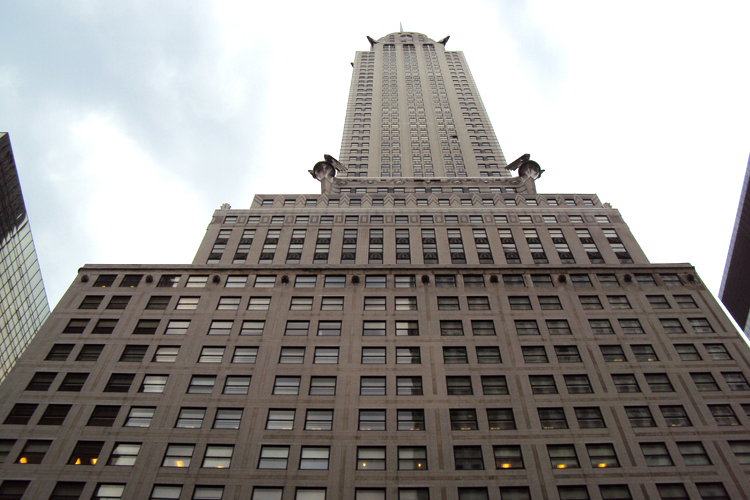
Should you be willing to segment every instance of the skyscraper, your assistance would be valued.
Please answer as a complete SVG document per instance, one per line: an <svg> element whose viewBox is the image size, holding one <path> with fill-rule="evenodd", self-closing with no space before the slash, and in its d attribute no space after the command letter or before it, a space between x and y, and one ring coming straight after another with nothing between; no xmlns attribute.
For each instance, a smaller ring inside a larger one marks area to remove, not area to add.
<svg viewBox="0 0 750 500"><path fill-rule="evenodd" d="M249 209L216 210L192 265L85 265L0 392L2 494L9 498L110 498L301 500L445 500L745 498L749 496L750 352L689 264L650 264L618 212L592 194L537 194L536 182L542 170L525 156L511 164L519 175L511 177L462 54L417 33L395 33L371 42L371 51L357 53L340 158L317 163L310 172L321 183L321 194L257 195Z"/></svg>
<svg viewBox="0 0 750 500"><path fill-rule="evenodd" d="M8 134L0 132L0 287L0 370L0 383L3 380L34 335L49 314L49 309L19 180Z"/></svg>
<svg viewBox="0 0 750 500"><path fill-rule="evenodd" d="M748 188L750 184L750 161L749 161L740 197L736 219L719 294L720 298L737 323L744 329L744 333L750 334L750 198L748 198Z"/></svg>

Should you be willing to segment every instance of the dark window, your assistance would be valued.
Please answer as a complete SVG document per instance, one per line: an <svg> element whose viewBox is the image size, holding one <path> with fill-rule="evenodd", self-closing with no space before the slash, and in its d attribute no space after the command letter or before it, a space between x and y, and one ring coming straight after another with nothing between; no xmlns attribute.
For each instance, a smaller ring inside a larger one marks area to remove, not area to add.
<svg viewBox="0 0 750 500"><path fill-rule="evenodd" d="M468 364L468 359L466 347L443 347L443 356L445 364Z"/></svg>
<svg viewBox="0 0 750 500"><path fill-rule="evenodd" d="M674 392L674 389L669 379L667 374L649 374L645 374L646 381L650 388L651 392Z"/></svg>
<svg viewBox="0 0 750 500"><path fill-rule="evenodd" d="M718 426L734 426L741 425L730 404L713 404L708 406L708 407Z"/></svg>
<svg viewBox="0 0 750 500"><path fill-rule="evenodd" d="M529 379L533 395L534 394L558 394L558 392L553 375L529 375Z"/></svg>
<svg viewBox="0 0 750 500"><path fill-rule="evenodd" d="M80 392L89 374L87 373L67 373L57 391Z"/></svg>
<svg viewBox="0 0 750 500"><path fill-rule="evenodd" d="M668 451L665 443L661 442L654 442L650 443L639 443L646 462L647 466L652 467L669 466L673 466L674 464Z"/></svg>
<svg viewBox="0 0 750 500"><path fill-rule="evenodd" d="M695 483L702 500L731 500L722 483Z"/></svg>
<svg viewBox="0 0 750 500"><path fill-rule="evenodd" d="M546 324L550 335L571 335L572 333L569 324L567 320L546 320Z"/></svg>
<svg viewBox="0 0 750 500"><path fill-rule="evenodd" d="M474 336L492 336L496 335L494 324L493 320L471 320L472 331Z"/></svg>
<svg viewBox="0 0 750 500"><path fill-rule="evenodd" d="M648 344L641 345L631 345L631 348L635 357L636 361L647 362L658 361L659 359L652 346Z"/></svg>
<svg viewBox="0 0 750 500"><path fill-rule="evenodd" d="M168 306L172 296L157 295L159 296L151 296L145 308L147 310L166 310Z"/></svg>
<svg viewBox="0 0 750 500"><path fill-rule="evenodd" d="M585 375L564 375L564 380L569 394L588 394L593 392L588 376L584 374Z"/></svg>
<svg viewBox="0 0 750 500"><path fill-rule="evenodd" d="M467 376L446 376L447 394L450 395L472 395L473 393L471 381L471 378Z"/></svg>
<svg viewBox="0 0 750 500"><path fill-rule="evenodd" d="M422 377L417 376L415 377L397 377L396 381L397 383L397 395L423 395Z"/></svg>
<svg viewBox="0 0 750 500"><path fill-rule="evenodd" d="M548 356L547 358L546 350L544 346L522 346L522 352L523 358L525 363L549 363Z"/></svg>
<svg viewBox="0 0 750 500"><path fill-rule="evenodd" d="M606 427L601 410L597 407L578 407L574 409L577 420L578 420L579 428L583 429L586 428L604 428Z"/></svg>
<svg viewBox="0 0 750 500"><path fill-rule="evenodd" d="M52 404L48 405L38 423L38 425L62 425L72 405L68 404Z"/></svg>
<svg viewBox="0 0 750 500"><path fill-rule="evenodd" d="M538 335L540 334L538 326L536 320L515 320L515 324L516 330L518 335Z"/></svg>
<svg viewBox="0 0 750 500"><path fill-rule="evenodd" d="M397 430L402 431L425 431L425 419L424 410L418 409L413 409L409 410L397 410ZM383 410L383 418L385 418L385 410ZM385 430L385 422L383 422L383 430Z"/></svg>
<svg viewBox="0 0 750 500"><path fill-rule="evenodd" d="M460 336L464 335L462 321L456 321L440 320L440 327L441 335L446 336Z"/></svg>
<svg viewBox="0 0 750 500"><path fill-rule="evenodd" d="M104 296L98 295L86 295L83 300L77 309L97 309L103 300Z"/></svg>
<svg viewBox="0 0 750 500"><path fill-rule="evenodd" d="M116 275L99 275L97 279L92 286L97 287L111 287L114 282L116 278Z"/></svg>
<svg viewBox="0 0 750 500"><path fill-rule="evenodd" d="M577 346L555 346L554 348L557 359L559 363L578 363L582 362Z"/></svg>
<svg viewBox="0 0 750 500"><path fill-rule="evenodd" d="M3 423L5 424L18 425L27 425L38 405L36 404L26 404L16 403L13 407Z"/></svg>
<svg viewBox="0 0 750 500"><path fill-rule="evenodd" d="M91 333L94 334L111 334L117 324L118 320L116 319L99 319L96 324Z"/></svg>
<svg viewBox="0 0 750 500"><path fill-rule="evenodd" d="M547 445L549 458L550 458L551 466L558 469L573 468L580 468L580 466L574 444L564 444L562 445Z"/></svg>
<svg viewBox="0 0 750 500"><path fill-rule="evenodd" d="M484 395L508 395L508 390L507 381L505 376L482 376L481 381ZM455 377L459 379L464 377ZM469 376L464 378L469 379Z"/></svg>
<svg viewBox="0 0 750 500"><path fill-rule="evenodd" d="M76 445L72 454L68 462L68 465L95 465L101 452L104 442L102 441L79 441Z"/></svg>
<svg viewBox="0 0 750 500"><path fill-rule="evenodd" d="M538 413L541 425L543 429L567 429L568 426L564 410L563 408L538 408Z"/></svg>
<svg viewBox="0 0 750 500"><path fill-rule="evenodd" d="M506 409L487 409L487 416L490 430L515 430L516 426L512 408L508 408Z"/></svg>
<svg viewBox="0 0 750 500"><path fill-rule="evenodd" d="M162 275L156 287L166 287L173 288L177 287L180 277L179 275Z"/></svg>
<svg viewBox="0 0 750 500"><path fill-rule="evenodd" d="M81 349L76 359L78 361L97 361L105 345L99 344L85 344Z"/></svg>
<svg viewBox="0 0 750 500"><path fill-rule="evenodd" d="M120 287L127 287L134 288L139 285L143 275L137 274L128 274L130 275L125 275L120 284Z"/></svg>
<svg viewBox="0 0 750 500"><path fill-rule="evenodd" d="M58 481L49 499L50 500L78 500L84 488L85 484L84 482L68 482Z"/></svg>
<svg viewBox="0 0 750 500"><path fill-rule="evenodd" d="M721 372L724 378L729 387L733 391L745 391L750 390L750 385L747 381L743 373L739 372Z"/></svg>
<svg viewBox="0 0 750 500"><path fill-rule="evenodd" d="M479 364L497 364L502 363L501 353L500 352L499 347L491 346L485 347L476 347L477 360Z"/></svg>
<svg viewBox="0 0 750 500"><path fill-rule="evenodd" d="M0 500L21 500L30 482L31 481L8 480L4 480L0 486Z"/></svg>
<svg viewBox="0 0 750 500"><path fill-rule="evenodd" d="M74 344L54 344L45 359L47 361L66 361L74 346Z"/></svg>
<svg viewBox="0 0 750 500"><path fill-rule="evenodd" d="M112 427L117 417L121 406L116 406L96 405L86 425L89 426Z"/></svg>
<svg viewBox="0 0 750 500"><path fill-rule="evenodd" d="M57 372L36 372L26 387L25 391L48 391L57 374Z"/></svg>
<svg viewBox="0 0 750 500"><path fill-rule="evenodd" d="M121 362L140 362L143 360L148 348L148 345L126 345L121 356L119 360Z"/></svg>
<svg viewBox="0 0 750 500"><path fill-rule="evenodd" d="M142 319L138 321L138 322L133 332L134 335L154 335L159 325L159 320Z"/></svg>
<svg viewBox="0 0 750 500"><path fill-rule="evenodd" d="M16 461L19 464L40 464L53 441L47 440L28 440Z"/></svg>
<svg viewBox="0 0 750 500"><path fill-rule="evenodd" d="M642 392L637 381L634 374L613 374L612 377L615 387L618 393L637 393Z"/></svg>
<svg viewBox="0 0 750 500"><path fill-rule="evenodd" d="M620 467L619 462L616 455L615 450L612 444L585 444L591 461L591 466L596 468L615 467Z"/></svg>
<svg viewBox="0 0 750 500"><path fill-rule="evenodd" d="M451 429L458 431L478 430L477 417L476 410L472 409L458 410L460 409L451 409L450 412Z"/></svg>
<svg viewBox="0 0 750 500"><path fill-rule="evenodd" d="M560 301L559 297L555 296L539 296L538 298L540 305L541 310L562 310L563 308Z"/></svg>
<svg viewBox="0 0 750 500"><path fill-rule="evenodd" d="M681 427L692 426L692 424L684 408L680 405L672 405L668 406L660 406L660 410L668 426L673 427L683 426Z"/></svg>
<svg viewBox="0 0 750 500"><path fill-rule="evenodd" d="M602 319L596 320L592 319L589 320L590 326L594 334L600 335L603 334L614 334L614 331L610 322L608 319Z"/></svg>
<svg viewBox="0 0 750 500"><path fill-rule="evenodd" d="M603 485L599 486L600 491L602 500L633 500L629 490L628 486L623 484L624 485Z"/></svg>
<svg viewBox="0 0 750 500"><path fill-rule="evenodd" d="M560 497L560 500L590 500L587 487L583 485L578 486L558 486L558 493Z"/></svg>
<svg viewBox="0 0 750 500"><path fill-rule="evenodd" d="M641 427L655 427L656 425L648 406L635 406L633 407L626 407L625 411L632 427L636 428Z"/></svg>
<svg viewBox="0 0 750 500"><path fill-rule="evenodd" d="M483 458L480 446L454 446L455 470L484 470Z"/></svg>
<svg viewBox="0 0 750 500"><path fill-rule="evenodd" d="M112 296L106 308L112 310L122 310L126 308L131 296Z"/></svg>
<svg viewBox="0 0 750 500"><path fill-rule="evenodd" d="M62 333L71 334L78 334L82 333L90 320L88 319L71 319L65 328Z"/></svg>
<svg viewBox="0 0 750 500"><path fill-rule="evenodd" d="M112 374L106 386L105 387L104 392L115 392L124 393L128 392L133 381L135 376L134 374Z"/></svg>
<svg viewBox="0 0 750 500"><path fill-rule="evenodd" d="M532 310L532 305L529 296L509 296L508 298L511 311L512 310Z"/></svg>

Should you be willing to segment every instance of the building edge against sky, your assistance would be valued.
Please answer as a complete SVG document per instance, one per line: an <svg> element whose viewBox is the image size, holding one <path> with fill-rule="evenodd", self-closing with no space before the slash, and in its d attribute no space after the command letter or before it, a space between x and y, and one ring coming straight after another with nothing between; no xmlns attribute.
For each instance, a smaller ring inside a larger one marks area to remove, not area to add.
<svg viewBox="0 0 750 500"><path fill-rule="evenodd" d="M33 239L8 133L0 132L0 344L0 383L4 379L35 334L50 313L41 273L34 245Z"/></svg>
<svg viewBox="0 0 750 500"><path fill-rule="evenodd" d="M321 194L258 194L249 208L216 210L191 265L84 265L0 390L0 494L8 498L74 499L431 500L738 499L750 497L750 350L690 264L651 264L618 211L592 194L538 194L538 171L511 177L463 55L417 32L368 39L372 50L356 54L339 164L331 159L311 171L321 183Z"/></svg>
<svg viewBox="0 0 750 500"><path fill-rule="evenodd" d="M740 198L733 232L729 247L726 264L719 293L719 297L735 320L744 330L745 334L750 335L750 199L748 195L748 188L750 184L750 159L749 161Z"/></svg>

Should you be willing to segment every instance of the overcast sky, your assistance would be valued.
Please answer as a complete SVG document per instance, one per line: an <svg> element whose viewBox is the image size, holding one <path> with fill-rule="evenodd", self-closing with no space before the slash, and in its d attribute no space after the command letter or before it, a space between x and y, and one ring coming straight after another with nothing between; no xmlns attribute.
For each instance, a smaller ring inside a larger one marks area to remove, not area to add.
<svg viewBox="0 0 750 500"><path fill-rule="evenodd" d="M354 51L370 49L365 36L379 38L403 26L437 40L451 34L447 49L464 51L505 154L509 161L527 152L547 170L537 186L542 193L594 193L620 210L652 263L691 262L712 292L718 292L750 148L750 2L634 1L625 2L541 1L318 2L148 1L115 2L88 0L0 0L3 22L0 32L0 130L9 132L51 306L55 305L83 263L190 263L213 212L223 201L244 209L258 193L318 193L319 185L306 171L326 153L338 155Z"/></svg>

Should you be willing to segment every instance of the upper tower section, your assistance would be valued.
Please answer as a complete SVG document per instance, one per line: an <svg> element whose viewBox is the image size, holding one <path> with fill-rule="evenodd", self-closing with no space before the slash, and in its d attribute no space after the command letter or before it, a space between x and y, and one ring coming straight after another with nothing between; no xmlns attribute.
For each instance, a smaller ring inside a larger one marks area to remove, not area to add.
<svg viewBox="0 0 750 500"><path fill-rule="evenodd" d="M367 37L371 50L356 52L341 149L339 159L348 169L346 177L375 177L388 178L411 177L508 177L505 159L462 52L444 50L449 37L436 41L422 34L413 32L400 32L387 35L377 40Z"/></svg>

